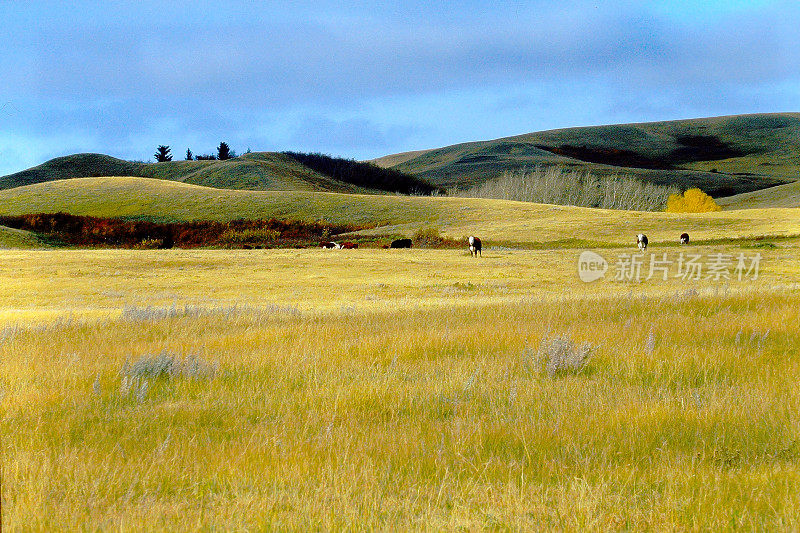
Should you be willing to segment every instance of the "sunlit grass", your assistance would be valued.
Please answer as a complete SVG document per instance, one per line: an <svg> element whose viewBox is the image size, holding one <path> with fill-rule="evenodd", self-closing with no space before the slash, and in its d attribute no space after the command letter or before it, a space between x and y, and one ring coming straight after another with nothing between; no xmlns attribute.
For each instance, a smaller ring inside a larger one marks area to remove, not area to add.
<svg viewBox="0 0 800 533"><path fill-rule="evenodd" d="M709 281L579 282L576 267L578 250L507 251L487 249L479 261L458 250L104 251L7 251L0 266L0 399L2 403L3 525L11 530L362 529L550 528L575 530L726 529L794 530L799 528L800 402L800 298L796 241L760 250L764 257L758 281ZM543 340L561 337L596 347L584 368L550 374L535 358ZM214 372L158 372L150 370L191 360ZM736 244L693 246L698 253L754 251ZM607 258L627 250L607 249Z"/></svg>
<svg viewBox="0 0 800 533"><path fill-rule="evenodd" d="M255 219L272 218L377 226L371 233L400 233L410 236L419 228L438 227L447 237L460 238L475 234L482 238L486 247L496 243L546 243L568 239L579 239L606 244L623 245L633 244L638 233L647 233L651 243L676 243L681 233L688 232L692 239L740 238L762 235L800 235L800 217L797 209L753 209L724 211L720 213L660 213L594 209L475 198L427 197L345 194L299 191L251 191L218 189L144 178L114 177L98 177L55 181L0 191L0 214L10 215L26 213L65 211L73 214L109 217L147 218L162 221Z"/></svg>

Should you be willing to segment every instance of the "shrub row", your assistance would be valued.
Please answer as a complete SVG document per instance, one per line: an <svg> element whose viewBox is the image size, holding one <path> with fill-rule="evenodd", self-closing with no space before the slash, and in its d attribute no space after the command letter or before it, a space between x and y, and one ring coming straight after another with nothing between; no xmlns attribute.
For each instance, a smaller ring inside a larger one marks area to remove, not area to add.
<svg viewBox="0 0 800 533"><path fill-rule="evenodd" d="M366 229L368 226L360 226L272 219L248 220L242 219L228 222L202 221L175 223L161 223L75 215L64 213L40 213L14 216L0 216L0 225L42 234L68 245L134 248L193 248L206 246L232 248L279 247L295 247L316 246L318 242L335 234Z"/></svg>
<svg viewBox="0 0 800 533"><path fill-rule="evenodd" d="M428 195L445 192L420 178L394 169L382 168L370 162L362 162L351 159L340 158L318 153L302 153L286 151L285 154L315 171L340 181L367 188L406 194Z"/></svg>

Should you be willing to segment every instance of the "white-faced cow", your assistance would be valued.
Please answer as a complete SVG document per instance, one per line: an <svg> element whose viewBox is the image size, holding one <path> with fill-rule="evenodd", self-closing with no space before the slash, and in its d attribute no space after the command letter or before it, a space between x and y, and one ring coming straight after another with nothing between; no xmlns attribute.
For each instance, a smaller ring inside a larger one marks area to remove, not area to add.
<svg viewBox="0 0 800 533"><path fill-rule="evenodd" d="M637 237L637 245L641 252L642 251L646 250L646 249L648 245L648 239L646 235L642 234L638 234Z"/></svg>
<svg viewBox="0 0 800 533"><path fill-rule="evenodd" d="M680 244L688 244L689 242L689 237L688 233L682 233L680 236Z"/></svg>
<svg viewBox="0 0 800 533"><path fill-rule="evenodd" d="M473 236L469 236L468 239L469 245L469 249L472 256L477 257L482 254L482 243L480 238Z"/></svg>
<svg viewBox="0 0 800 533"><path fill-rule="evenodd" d="M335 242L323 241L319 243L319 246L324 249L337 249L341 248L341 246Z"/></svg>

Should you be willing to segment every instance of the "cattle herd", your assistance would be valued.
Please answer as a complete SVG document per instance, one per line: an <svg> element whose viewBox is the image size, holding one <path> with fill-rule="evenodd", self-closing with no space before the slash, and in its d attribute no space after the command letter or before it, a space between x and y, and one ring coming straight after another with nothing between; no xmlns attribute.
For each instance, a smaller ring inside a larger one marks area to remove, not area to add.
<svg viewBox="0 0 800 533"><path fill-rule="evenodd" d="M339 243L332 241L320 241L319 247L325 249L354 249L358 248L358 244L350 241ZM469 236L467 240L470 254L474 257L478 257L482 255L482 243L481 239L475 236ZM392 240L390 245L383 246L383 248L399 249L402 248L412 248L412 240L407 238ZM649 242L648 237L644 234L637 234L637 246L642 251L646 250ZM689 244L689 234L684 232L679 236L679 244Z"/></svg>

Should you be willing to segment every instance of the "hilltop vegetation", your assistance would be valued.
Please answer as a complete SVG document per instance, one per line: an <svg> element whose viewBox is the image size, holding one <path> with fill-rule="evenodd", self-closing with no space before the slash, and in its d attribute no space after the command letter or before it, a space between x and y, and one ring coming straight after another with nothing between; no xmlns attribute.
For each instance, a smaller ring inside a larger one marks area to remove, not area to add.
<svg viewBox="0 0 800 533"><path fill-rule="evenodd" d="M351 159L340 158L318 153L283 152L310 168L339 181L350 183L364 187L408 194L430 194L439 190L427 182L415 176L392 169L383 168L370 162L361 162Z"/></svg>
<svg viewBox="0 0 800 533"><path fill-rule="evenodd" d="M435 149L392 155L374 160L376 164L417 175L439 186L464 188L502 176L504 172L536 167L557 165L570 169L590 170L600 175L621 174L661 185L673 186L683 189L698 187L715 197L757 190L798 179L800 166L800 113L748 115L662 122L573 128L539 132L487 141L466 143Z"/></svg>
<svg viewBox="0 0 800 533"><path fill-rule="evenodd" d="M156 163L141 163L125 161L101 154L79 154L57 158L36 167L0 178L0 189L9 188L64 179L107 176L145 177L219 188L255 190L299 190L362 193L401 192L429 193L434 189L422 179L394 170L383 169L375 165L315 154L262 152L245 154L232 159L220 160L168 161Z"/></svg>

